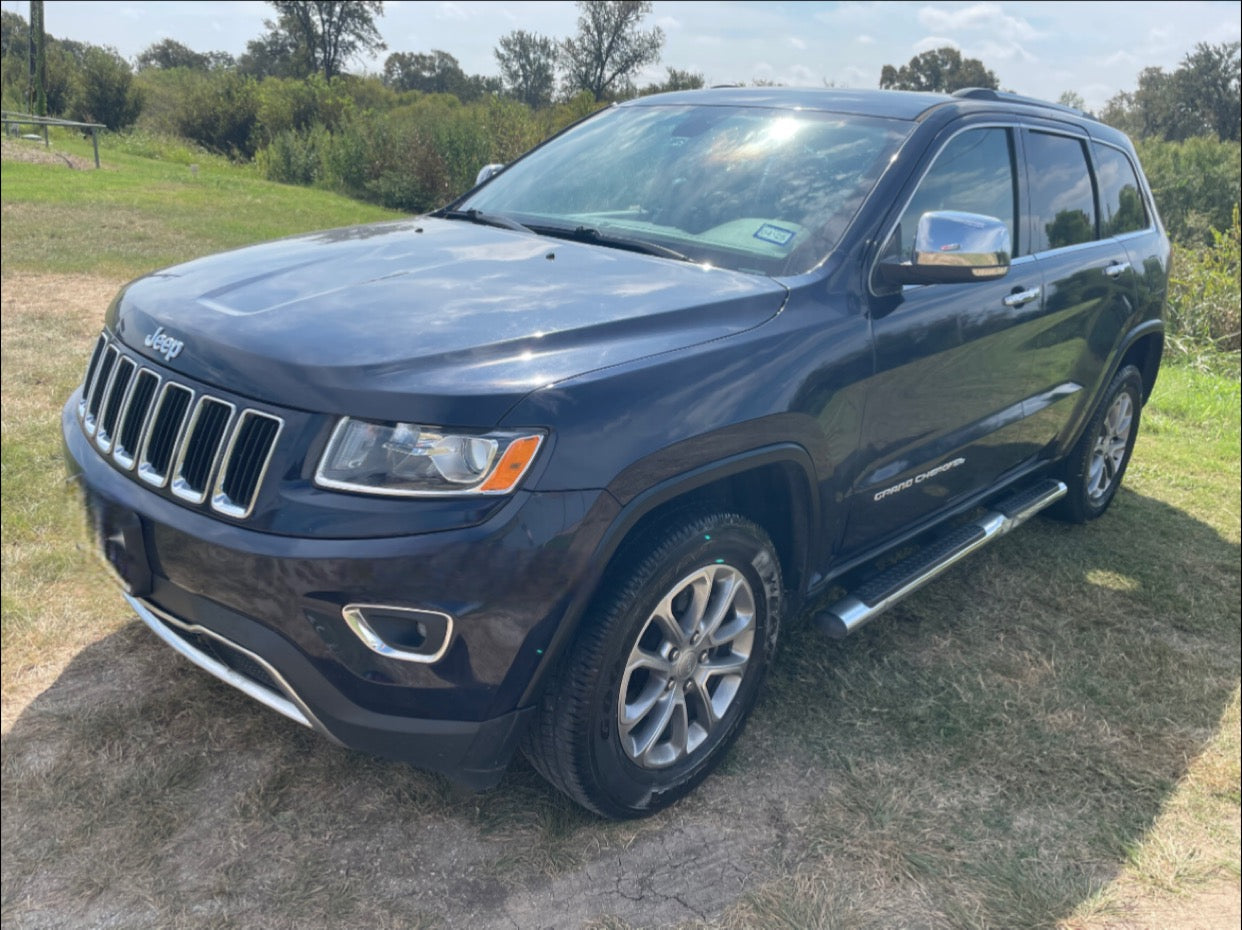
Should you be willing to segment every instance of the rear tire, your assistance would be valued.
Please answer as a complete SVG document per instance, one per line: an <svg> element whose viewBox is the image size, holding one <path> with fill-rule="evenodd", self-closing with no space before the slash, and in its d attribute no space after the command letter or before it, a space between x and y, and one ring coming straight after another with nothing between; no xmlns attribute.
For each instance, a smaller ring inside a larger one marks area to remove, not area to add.
<svg viewBox="0 0 1242 930"><path fill-rule="evenodd" d="M779 562L770 539L759 526L733 513L715 513L684 520L642 539L640 554L612 577L550 680L523 748L535 768L557 788L584 807L610 818L632 818L655 812L687 794L719 764L753 706L778 636L782 588Z"/></svg>
<svg viewBox="0 0 1242 930"><path fill-rule="evenodd" d="M1121 484L1132 453L1140 422L1143 386L1141 375L1136 367L1127 365L1118 372L1111 382L1102 402L1073 449L1060 465L1057 476L1067 485L1068 493L1047 511L1050 516L1070 523L1086 523L1102 515L1111 503Z"/></svg>

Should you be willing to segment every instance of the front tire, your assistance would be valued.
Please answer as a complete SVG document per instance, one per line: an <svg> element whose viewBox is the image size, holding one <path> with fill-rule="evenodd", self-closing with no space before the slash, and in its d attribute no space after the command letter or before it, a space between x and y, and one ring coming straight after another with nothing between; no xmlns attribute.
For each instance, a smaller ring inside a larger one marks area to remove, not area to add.
<svg viewBox="0 0 1242 930"><path fill-rule="evenodd" d="M1102 515L1111 503L1120 486L1133 450L1139 427L1142 404L1143 381L1138 369L1133 366L1125 366L1113 378L1102 402L1073 449L1060 466L1059 476L1067 485L1068 493L1048 511L1051 516L1072 523L1086 523Z"/></svg>
<svg viewBox="0 0 1242 930"><path fill-rule="evenodd" d="M780 629L781 570L772 542L760 527L736 514L716 513L687 520L644 539L643 554L611 578L546 690L523 750L537 770L570 798L605 817L630 818L653 813L687 794L718 765L754 704Z"/></svg>

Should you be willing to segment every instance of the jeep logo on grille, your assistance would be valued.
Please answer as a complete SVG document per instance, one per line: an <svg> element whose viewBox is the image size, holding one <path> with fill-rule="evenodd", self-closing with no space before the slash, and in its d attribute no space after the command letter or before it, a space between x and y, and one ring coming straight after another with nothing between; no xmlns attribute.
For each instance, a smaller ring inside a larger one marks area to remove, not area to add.
<svg viewBox="0 0 1242 930"><path fill-rule="evenodd" d="M157 353L162 354L166 361L170 361L180 354L184 346L184 342L166 334L162 325L152 333L146 336L144 340L144 345L154 349Z"/></svg>

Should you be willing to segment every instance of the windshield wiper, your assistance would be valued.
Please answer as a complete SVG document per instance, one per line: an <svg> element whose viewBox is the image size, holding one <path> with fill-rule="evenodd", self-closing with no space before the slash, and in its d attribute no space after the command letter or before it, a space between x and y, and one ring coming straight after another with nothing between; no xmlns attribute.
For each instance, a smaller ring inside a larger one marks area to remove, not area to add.
<svg viewBox="0 0 1242 930"><path fill-rule="evenodd" d="M453 220L465 220L473 223L524 232L535 232L532 228L520 222L502 214L488 214L475 209L471 208L466 210L453 210L443 209L433 212L432 216Z"/></svg>
<svg viewBox="0 0 1242 930"><path fill-rule="evenodd" d="M688 262L694 262L692 258L672 248L655 243L602 233L596 228L581 225L572 229L561 227L550 227L540 226L536 231L550 236L653 255Z"/></svg>

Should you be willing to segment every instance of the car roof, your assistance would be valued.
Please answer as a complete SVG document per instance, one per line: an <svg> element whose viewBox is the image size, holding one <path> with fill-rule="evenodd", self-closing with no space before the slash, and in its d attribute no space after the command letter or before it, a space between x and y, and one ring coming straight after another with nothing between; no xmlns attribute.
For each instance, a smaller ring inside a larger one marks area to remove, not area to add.
<svg viewBox="0 0 1242 930"><path fill-rule="evenodd" d="M982 88L968 88L950 94L869 89L858 89L729 86L652 95L627 101L622 106L688 105L703 106L742 106L811 110L914 121L923 119L933 111L939 111L950 117L983 112L1021 113L1074 122L1092 135L1114 141L1125 137L1084 112L1065 106L1012 93Z"/></svg>
<svg viewBox="0 0 1242 930"><path fill-rule="evenodd" d="M819 110L855 115L915 120L932 107L954 101L953 97L945 94L863 89L833 89L778 87L730 87L674 92L642 97L627 101L621 106L682 105L715 106L740 106Z"/></svg>

